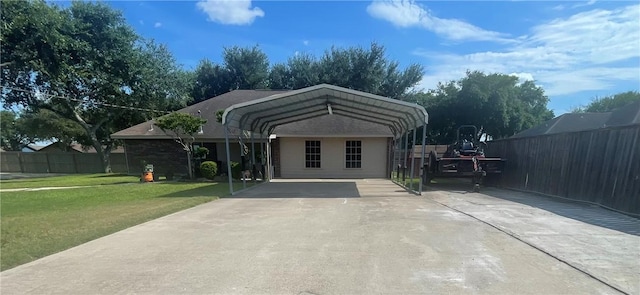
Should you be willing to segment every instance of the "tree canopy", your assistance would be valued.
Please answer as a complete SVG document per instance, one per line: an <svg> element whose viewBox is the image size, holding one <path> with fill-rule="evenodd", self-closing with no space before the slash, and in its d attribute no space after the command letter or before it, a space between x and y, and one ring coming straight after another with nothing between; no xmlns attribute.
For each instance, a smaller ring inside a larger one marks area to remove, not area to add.
<svg viewBox="0 0 640 295"><path fill-rule="evenodd" d="M133 107L162 110L175 109L184 106L189 99L190 76L182 70L166 47L141 39L126 22L121 13L102 3L86 2L73 2L65 8L38 0L34 1L10 1L3 3L2 24L2 87L2 100L6 107L15 106L24 108L28 113L37 114L44 110L77 123L84 131L82 135L69 135L82 144L93 146L103 160L106 172L110 170L109 161L110 150L117 144L110 137L111 133L151 118L153 113L143 112ZM129 108L114 108L109 105L129 106Z"/></svg>
<svg viewBox="0 0 640 295"><path fill-rule="evenodd" d="M594 99L592 102L585 106L576 108L573 112L608 112L613 110L617 108L623 107L630 104L640 100L640 92L634 91L628 91L613 95Z"/></svg>
<svg viewBox="0 0 640 295"><path fill-rule="evenodd" d="M369 48L353 47L343 48L333 47L325 52L320 58L304 53L291 56L286 63L277 63L270 66L267 55L257 46L244 48L238 47L223 48L223 64L216 64L206 59L202 60L196 68L194 73L195 79L192 94L195 99L194 103L237 89L298 89L324 83L367 92L399 99L405 97L420 80L424 69L421 65L411 64L406 69L401 69L398 62L389 60L386 56L384 47L376 43L372 43Z"/></svg>
<svg viewBox="0 0 640 295"><path fill-rule="evenodd" d="M0 146L3 150L10 151L19 151L25 146L33 142L31 138L25 134L20 119L16 117L15 113L7 110L2 110L0 114Z"/></svg>
<svg viewBox="0 0 640 295"><path fill-rule="evenodd" d="M419 93L412 96L411 100L416 101L424 106L430 114L428 129L428 138L431 143L446 144L455 141L457 128L461 125L475 125L494 138L507 137L553 118L553 112L547 108L548 98L541 87L535 85L533 81L519 83L517 77L503 74L487 74L477 71L467 72L467 76L459 80L446 83L440 83L436 89L425 93Z"/></svg>

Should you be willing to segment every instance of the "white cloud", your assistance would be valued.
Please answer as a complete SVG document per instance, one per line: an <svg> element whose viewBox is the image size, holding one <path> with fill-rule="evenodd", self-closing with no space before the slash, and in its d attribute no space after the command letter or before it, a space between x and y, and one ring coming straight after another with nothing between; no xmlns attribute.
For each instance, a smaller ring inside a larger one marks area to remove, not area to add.
<svg viewBox="0 0 640 295"><path fill-rule="evenodd" d="M162 26L162 23L158 22L157 21L154 25L154 28L158 28Z"/></svg>
<svg viewBox="0 0 640 295"><path fill-rule="evenodd" d="M537 84L543 86L547 94L551 96L577 93L582 91L605 90L620 82L640 82L640 4L610 10L596 9L557 19L532 27L530 36L518 39L518 43L506 47L502 50L470 53L461 55L421 50L415 50L413 54L422 56L431 61L427 67L427 73L419 85L427 89L434 89L438 82L445 82L462 78L467 70L480 70L486 72L511 73L521 79L535 79Z"/></svg>
<svg viewBox="0 0 640 295"><path fill-rule="evenodd" d="M303 45L308 46L309 45L309 41L307 40L303 40Z"/></svg>
<svg viewBox="0 0 640 295"><path fill-rule="evenodd" d="M571 7L574 8L583 7L586 6L590 6L596 3L596 0L590 0L585 3L575 4L575 5Z"/></svg>
<svg viewBox="0 0 640 295"><path fill-rule="evenodd" d="M197 7L208 15L208 20L214 22L227 25L250 25L258 17L264 17L265 14L263 10L257 7L251 7L251 0L203 0L196 3Z"/></svg>
<svg viewBox="0 0 640 295"><path fill-rule="evenodd" d="M460 20L439 18L434 15L413 0L389 0L381 1L375 0L367 8L367 12L373 17L387 21L399 27L419 27L435 33L444 38L455 41L495 41L507 43L511 42L506 34L486 30Z"/></svg>

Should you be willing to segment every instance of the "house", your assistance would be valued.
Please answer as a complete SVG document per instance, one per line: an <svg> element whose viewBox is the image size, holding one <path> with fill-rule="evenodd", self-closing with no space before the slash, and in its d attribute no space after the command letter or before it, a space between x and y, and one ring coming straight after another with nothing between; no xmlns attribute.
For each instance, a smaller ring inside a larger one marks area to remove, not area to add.
<svg viewBox="0 0 640 295"><path fill-rule="evenodd" d="M522 138L543 135L577 132L581 131L592 130L610 127L625 126L629 125L640 124L640 100L621 108L616 109L610 112L596 113L568 113L561 115L539 125L516 134L509 138Z"/></svg>
<svg viewBox="0 0 640 295"><path fill-rule="evenodd" d="M404 134L426 124L427 114L424 108L414 104L326 84L322 84L293 91L279 90L235 90L187 107L178 111L202 117L208 121L195 136L194 145L207 147L211 153L205 159L220 162L219 170L224 170L228 160L247 164L254 155L258 163L267 163L271 177L290 178L388 178L392 167L393 144ZM154 169L159 173L175 173L186 174L186 153L151 120L114 133L111 138L123 140L128 164L141 167L143 163L154 164ZM222 124L216 121L216 113L220 110L225 110Z"/></svg>
<svg viewBox="0 0 640 295"><path fill-rule="evenodd" d="M37 152L43 148L44 146L37 145L33 144L29 144L25 146L21 149L21 152Z"/></svg>

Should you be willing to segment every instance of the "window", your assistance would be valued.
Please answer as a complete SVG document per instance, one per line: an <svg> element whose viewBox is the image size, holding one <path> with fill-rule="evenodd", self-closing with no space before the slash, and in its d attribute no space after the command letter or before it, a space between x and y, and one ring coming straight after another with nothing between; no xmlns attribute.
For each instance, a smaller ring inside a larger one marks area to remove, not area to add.
<svg viewBox="0 0 640 295"><path fill-rule="evenodd" d="M305 141L305 168L321 168L321 156L320 141Z"/></svg>
<svg viewBox="0 0 640 295"><path fill-rule="evenodd" d="M361 160L362 150L361 145L362 145L361 141L346 141L345 166L347 168L361 168Z"/></svg>

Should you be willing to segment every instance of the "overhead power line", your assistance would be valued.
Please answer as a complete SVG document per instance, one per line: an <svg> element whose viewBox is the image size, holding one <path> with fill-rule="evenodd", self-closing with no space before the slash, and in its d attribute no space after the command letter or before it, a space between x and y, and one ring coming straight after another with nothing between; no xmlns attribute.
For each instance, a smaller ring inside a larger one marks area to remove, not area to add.
<svg viewBox="0 0 640 295"><path fill-rule="evenodd" d="M98 102L91 102L85 101L81 99L72 98L67 96L53 95L45 93L37 93L36 91L19 88L4 86L1 87L14 91L18 91L32 94L35 96L45 96L51 98L59 98L82 103L88 103L101 106L107 107L124 109L142 111L161 113L167 114L172 112L166 111L156 110L152 109L135 107L118 105L108 103Z"/></svg>

